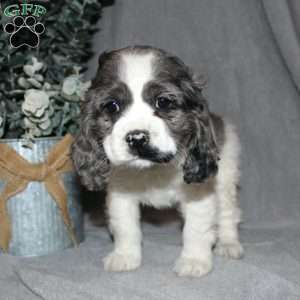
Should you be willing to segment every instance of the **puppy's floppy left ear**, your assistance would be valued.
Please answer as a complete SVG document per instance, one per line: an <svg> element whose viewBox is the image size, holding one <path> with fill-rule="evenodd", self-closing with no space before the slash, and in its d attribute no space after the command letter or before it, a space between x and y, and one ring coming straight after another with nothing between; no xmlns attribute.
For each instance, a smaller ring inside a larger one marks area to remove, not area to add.
<svg viewBox="0 0 300 300"><path fill-rule="evenodd" d="M102 144L97 142L94 138L85 134L81 128L81 131L76 138L72 146L71 151L71 155L73 162L73 164L82 184L90 191L98 191L104 189L109 175L110 169L109 162L105 154Z"/></svg>
<svg viewBox="0 0 300 300"><path fill-rule="evenodd" d="M183 166L184 180L187 183L201 183L206 179L217 174L218 169L219 151L216 137L215 130L207 104L204 98L202 96L199 100L199 105L196 106L191 113L191 117L193 130L187 142L187 155Z"/></svg>
<svg viewBox="0 0 300 300"><path fill-rule="evenodd" d="M82 103L82 112L80 130L76 137L71 149L71 155L75 169L77 172L82 183L87 189L92 191L103 190L106 186L110 173L110 163L103 148L103 134L101 128L96 124L97 118L92 115L96 112L94 96L94 91L89 91L86 96L84 101Z"/></svg>

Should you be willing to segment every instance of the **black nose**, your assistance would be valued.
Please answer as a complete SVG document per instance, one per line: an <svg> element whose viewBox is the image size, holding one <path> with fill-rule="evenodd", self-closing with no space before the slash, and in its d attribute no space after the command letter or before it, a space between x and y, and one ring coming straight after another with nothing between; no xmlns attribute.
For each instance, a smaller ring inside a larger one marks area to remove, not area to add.
<svg viewBox="0 0 300 300"><path fill-rule="evenodd" d="M147 131L135 130L130 132L126 135L126 141L131 148L140 148L146 146L149 142L149 134Z"/></svg>

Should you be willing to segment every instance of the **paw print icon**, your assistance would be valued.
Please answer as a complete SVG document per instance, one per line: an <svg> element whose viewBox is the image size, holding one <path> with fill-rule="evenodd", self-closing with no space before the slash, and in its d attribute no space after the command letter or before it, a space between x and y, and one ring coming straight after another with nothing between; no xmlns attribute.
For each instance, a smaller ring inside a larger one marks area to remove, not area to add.
<svg viewBox="0 0 300 300"><path fill-rule="evenodd" d="M5 32L10 35L10 43L13 48L18 48L22 46L27 46L33 48L37 48L39 44L40 40L40 35L45 31L45 27L41 22L37 22L35 17L31 16L24 18L21 16L16 16L11 23L7 23L4 27Z"/></svg>

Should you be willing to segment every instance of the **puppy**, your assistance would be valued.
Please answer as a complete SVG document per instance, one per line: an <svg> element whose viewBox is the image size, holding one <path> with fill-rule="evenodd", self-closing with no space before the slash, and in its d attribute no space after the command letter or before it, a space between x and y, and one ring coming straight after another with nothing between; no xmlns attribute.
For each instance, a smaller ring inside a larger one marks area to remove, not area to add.
<svg viewBox="0 0 300 300"><path fill-rule="evenodd" d="M240 212L237 202L237 186L239 178L239 156L240 148L238 138L233 126L218 116L209 112L207 104L202 94L202 86L184 63L178 58L160 49L147 46L134 46L104 53L100 56L98 72L86 97L82 107L81 129L72 148L72 155L75 167L84 185L91 190L107 189L107 210L109 218L109 226L114 239L114 249L104 260L104 269L111 271L124 271L136 269L141 265L141 251L142 235L140 225L140 204L161 208L176 205L181 212L184 220L183 237L183 247L174 269L179 276L203 276L212 269L212 249L215 244L217 253L227 257L240 258L243 252L238 235L238 224L240 220Z"/></svg>

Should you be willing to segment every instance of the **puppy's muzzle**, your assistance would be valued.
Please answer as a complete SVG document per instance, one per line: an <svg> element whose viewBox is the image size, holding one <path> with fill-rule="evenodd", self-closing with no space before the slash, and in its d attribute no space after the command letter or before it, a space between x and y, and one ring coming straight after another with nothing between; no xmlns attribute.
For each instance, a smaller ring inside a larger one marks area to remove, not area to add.
<svg viewBox="0 0 300 300"><path fill-rule="evenodd" d="M153 162L160 163L166 163L170 161L174 156L174 154L168 152L166 153L161 152L158 148L150 144L150 134L148 131L142 130L133 130L135 131L130 131L125 137L126 142L131 153L139 157L139 158L148 160Z"/></svg>

